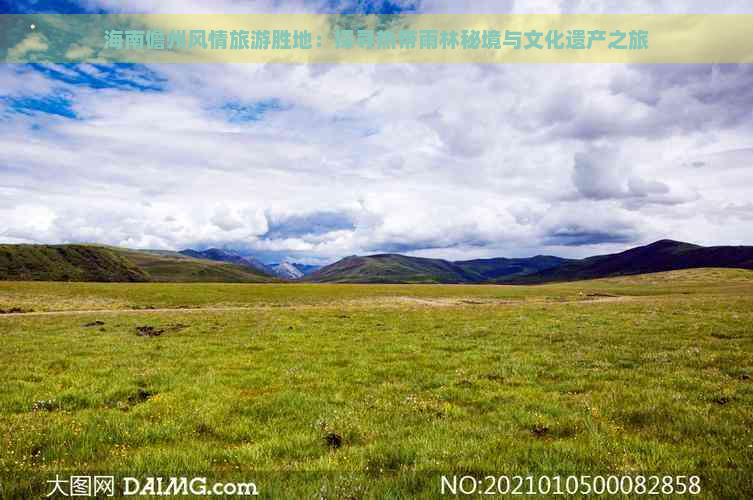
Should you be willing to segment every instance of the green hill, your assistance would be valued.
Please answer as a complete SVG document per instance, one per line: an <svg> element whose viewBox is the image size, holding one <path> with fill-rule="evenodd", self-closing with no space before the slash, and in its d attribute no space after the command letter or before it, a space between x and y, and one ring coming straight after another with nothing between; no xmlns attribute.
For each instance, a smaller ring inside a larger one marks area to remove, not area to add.
<svg viewBox="0 0 753 500"><path fill-rule="evenodd" d="M583 259L566 259L550 256L537 256L529 258L499 258L462 261L451 261L404 256L396 254L384 254L361 257L357 256L348 257L323 268L308 276L306 280L318 282L369 283L473 283L530 284L573 281L650 273L695 268L728 268L753 269L753 246L721 246L707 247L670 240L661 240L651 244L630 249L620 253L594 256Z"/></svg>
<svg viewBox="0 0 753 500"><path fill-rule="evenodd" d="M488 283L503 277L517 276L535 272L557 266L567 261L558 257L542 256L518 259L496 258L453 262L440 259L432 259L406 256L397 254L381 254L363 257L352 256L320 269L308 276L307 280L317 282L384 283Z"/></svg>
<svg viewBox="0 0 753 500"><path fill-rule="evenodd" d="M0 245L0 280L33 281L85 281L108 282L243 282L252 283L277 281L272 278L245 266L188 257L175 252L136 250L105 246L72 244L68 245Z"/></svg>
<svg viewBox="0 0 753 500"><path fill-rule="evenodd" d="M494 282L518 276L523 276L560 266L569 261L560 257L550 256L539 255L529 258L501 258L479 259L464 261L456 261L454 263L470 273L479 274L484 282Z"/></svg>
<svg viewBox="0 0 753 500"><path fill-rule="evenodd" d="M5 280L32 281L90 281L113 282L141 282L150 280L150 276L132 262L108 248L84 245L0 245L0 279Z"/></svg>
<svg viewBox="0 0 753 500"><path fill-rule="evenodd" d="M320 269L306 277L304 281L341 283L467 283L529 284L583 280L696 268L728 268L753 269L753 246L726 246L706 247L669 240L662 240L614 254L595 256L583 259L565 259L549 256L510 259L502 258L455 261L414 257L395 254L381 254L362 257L351 256ZM195 257L171 251L140 250L94 245L0 245L0 280L90 281L225 282L250 283L275 282L280 280L250 265Z"/></svg>
<svg viewBox="0 0 753 500"><path fill-rule="evenodd" d="M526 275L514 277L500 281L509 284L531 284L553 282L562 282L651 273L696 268L726 268L753 269L753 246L719 246L705 247L688 243L664 239L645 246L630 249L620 253L595 256L579 260L570 260L557 267Z"/></svg>
<svg viewBox="0 0 753 500"><path fill-rule="evenodd" d="M148 273L152 281L163 282L244 282L248 283L267 282L273 282L277 280L255 269L245 266L229 263L189 257L176 252L163 251L135 250L116 248L115 251L134 265Z"/></svg>
<svg viewBox="0 0 753 500"><path fill-rule="evenodd" d="M482 281L482 276L471 270L467 270L453 263L444 260L412 257L395 254L382 254L363 257L354 256L343 259L333 264L320 269L309 276L307 280L317 282L384 283L462 283Z"/></svg>

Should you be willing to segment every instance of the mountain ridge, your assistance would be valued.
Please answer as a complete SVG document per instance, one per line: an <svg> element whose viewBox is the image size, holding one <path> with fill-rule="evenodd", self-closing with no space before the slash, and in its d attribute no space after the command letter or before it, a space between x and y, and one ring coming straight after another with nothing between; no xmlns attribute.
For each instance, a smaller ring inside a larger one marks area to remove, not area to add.
<svg viewBox="0 0 753 500"><path fill-rule="evenodd" d="M707 267L753 269L753 246L704 246L667 239L662 239L647 245L636 247L617 253L594 256L578 260L573 260L558 267L507 280L508 284L529 284L602 278Z"/></svg>
<svg viewBox="0 0 753 500"><path fill-rule="evenodd" d="M397 254L379 254L367 256L350 256L312 273L306 280L314 282L369 283L470 283L533 284L563 281L572 281L704 267L719 267L753 269L753 246L714 246L708 247L667 239L662 239L647 245L632 248L618 253L592 256L582 259L566 259L558 257L540 255L528 258L499 258L458 261L405 256Z"/></svg>
<svg viewBox="0 0 753 500"><path fill-rule="evenodd" d="M124 282L237 282L252 283L277 281L276 279L247 267L227 263L195 258L170 251L142 250L91 244L64 244L56 245L34 244L0 244L0 280L29 281Z"/></svg>
<svg viewBox="0 0 753 500"><path fill-rule="evenodd" d="M201 251L190 249L181 250L177 253L194 258L232 263L237 265L249 267L270 276L276 276L275 270L253 257L246 257L217 248L211 248Z"/></svg>
<svg viewBox="0 0 753 500"><path fill-rule="evenodd" d="M391 253L362 256L350 256L308 274L301 267L311 270L311 266L286 262L264 267L276 274L289 273L283 279L291 281L342 283L413 283L532 284L604 278L697 268L728 268L753 269L753 246L705 246L665 239L616 253L597 255L581 259L566 259L554 256L540 255L527 258L496 258L459 261L414 257ZM277 277L255 267L253 258L239 256L223 250L211 249L201 252L190 250L179 252L156 250L138 250L98 245L74 244L55 245L1 244L0 249L0 280L96 281L225 282L269 282L280 281Z"/></svg>
<svg viewBox="0 0 753 500"><path fill-rule="evenodd" d="M350 256L318 270L306 277L306 281L321 282L395 283L488 283L501 276L508 276L537 271L561 264L567 259L551 256L538 256L530 258L506 258L478 259L466 261L451 261L386 253L367 256Z"/></svg>
<svg viewBox="0 0 753 500"><path fill-rule="evenodd" d="M266 264L252 256L244 256L227 250L216 248L209 248L205 250L184 249L178 252L179 254L196 258L230 263L251 268L256 270L269 276L274 276L286 280L294 281L302 278L319 267L297 263L286 260L273 264Z"/></svg>

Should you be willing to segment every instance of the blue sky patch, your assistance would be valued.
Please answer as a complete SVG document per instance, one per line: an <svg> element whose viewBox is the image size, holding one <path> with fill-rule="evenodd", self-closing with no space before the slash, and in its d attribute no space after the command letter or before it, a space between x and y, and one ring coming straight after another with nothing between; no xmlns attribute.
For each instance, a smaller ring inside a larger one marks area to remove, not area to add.
<svg viewBox="0 0 753 500"><path fill-rule="evenodd" d="M227 102L219 108L225 115L227 120L231 123L238 123L260 121L268 112L280 111L290 109L290 106L284 104L277 98L263 100L248 104L234 101Z"/></svg>
<svg viewBox="0 0 753 500"><path fill-rule="evenodd" d="M0 14L81 14L85 13L102 14L111 12L96 6L91 2L77 2L73 0L0 0ZM413 13L417 12L420 5L420 1L407 1L403 2L386 0L329 0L322 11L326 13L355 14L394 14ZM318 2L311 2L311 9L318 7ZM135 11L122 11L118 10L118 13L139 13ZM249 13L253 13L253 7L249 6ZM281 7L285 2L280 2Z"/></svg>
<svg viewBox="0 0 753 500"><path fill-rule="evenodd" d="M268 239L294 238L310 235L322 235L334 231L347 230L351 230L355 229L355 222L349 213L334 211L320 211L303 215L292 215L280 220L270 220L268 232L264 235Z"/></svg>
<svg viewBox="0 0 753 500"><path fill-rule="evenodd" d="M7 0L0 0L0 14L71 14L94 13L106 13L100 9L91 10L84 7L81 3L71 0L17 0L13 1Z"/></svg>
<svg viewBox="0 0 753 500"><path fill-rule="evenodd" d="M127 63L103 64L43 64L35 63L28 66L47 77L65 83L97 89L114 88L125 90L148 91L161 91L165 89L166 79L160 76L155 72L143 65Z"/></svg>
<svg viewBox="0 0 753 500"><path fill-rule="evenodd" d="M40 113L55 115L73 119L78 118L71 106L71 102L66 95L62 94L57 96L33 97L0 97L0 101L3 102L10 111L30 116Z"/></svg>
<svg viewBox="0 0 753 500"><path fill-rule="evenodd" d="M376 14L383 15L413 13L418 12L419 2L395 2L387 0L358 0L344 1L331 0L328 4L328 12L343 14Z"/></svg>

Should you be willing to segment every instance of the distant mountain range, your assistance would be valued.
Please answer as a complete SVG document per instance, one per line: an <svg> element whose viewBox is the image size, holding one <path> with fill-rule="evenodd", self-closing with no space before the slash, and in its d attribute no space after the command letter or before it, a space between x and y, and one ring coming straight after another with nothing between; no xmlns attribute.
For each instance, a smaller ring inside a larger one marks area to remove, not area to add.
<svg viewBox="0 0 753 500"><path fill-rule="evenodd" d="M670 240L661 241L613 254L595 256L582 259L567 259L551 256L537 256L529 258L500 258L454 261L413 257L396 254L382 254L367 256L350 256L323 268L288 262L266 265L251 257L243 257L221 249L171 251L137 250L96 245L0 245L0 280L94 281L229 282L270 282L284 280L343 283L473 283L528 284L581 280L704 267L753 269L753 246L722 246L706 247Z"/></svg>
<svg viewBox="0 0 753 500"><path fill-rule="evenodd" d="M501 278L526 275L561 265L567 260L556 257L545 256L517 259L498 258L451 262L447 260L412 257L396 254L379 254L365 257L355 256L348 257L314 272L305 279L309 281L318 282L386 283L484 283L495 282Z"/></svg>
<svg viewBox="0 0 753 500"><path fill-rule="evenodd" d="M562 281L570 281L702 267L720 267L753 269L753 246L726 246L706 247L670 240L662 240L648 245L631 249L620 253L596 256L583 259L566 259L549 256L513 259L500 258L451 262L446 260L411 257L394 254L384 254L361 257L356 256L348 257L312 273L306 280L317 282L384 283L474 283L529 284Z"/></svg>
<svg viewBox="0 0 753 500"><path fill-rule="evenodd" d="M509 277L500 282L514 284L526 284L580 280L649 273L694 268L712 267L753 269L753 246L717 246L707 247L670 240L661 240L651 244L631 249L618 253L591 257L583 259L566 261L560 266L521 276Z"/></svg>
<svg viewBox="0 0 753 500"><path fill-rule="evenodd" d="M253 257L244 257L221 249L211 248L206 250L200 251L189 249L178 252L183 255L195 258L231 263L242 266L249 267L267 275L272 276L276 275L274 269L266 265Z"/></svg>
<svg viewBox="0 0 753 500"><path fill-rule="evenodd" d="M285 261L278 263L268 265L263 263L254 257L243 256L224 250L215 248L211 248L206 250L200 251L189 249L183 250L178 253L194 258L211 260L215 261L232 263L237 265L249 267L269 276L274 276L286 280L298 280L309 274L319 268L319 266L307 265Z"/></svg>

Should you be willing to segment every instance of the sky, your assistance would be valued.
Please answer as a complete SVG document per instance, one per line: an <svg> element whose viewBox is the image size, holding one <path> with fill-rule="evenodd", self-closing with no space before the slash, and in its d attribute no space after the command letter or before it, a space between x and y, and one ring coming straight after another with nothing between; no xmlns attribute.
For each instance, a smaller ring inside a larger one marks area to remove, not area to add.
<svg viewBox="0 0 753 500"><path fill-rule="evenodd" d="M549 254L576 257L612 252L666 238L702 244L753 244L753 65L483 64L285 64L1 64L0 69L0 243L99 243L137 248L168 249L223 247L272 262L286 259L309 263L329 263L347 255L389 252L453 259ZM558 13L753 13L752 2L662 1L383 1L210 1L85 0L0 2L1 13L383 12Z"/></svg>

